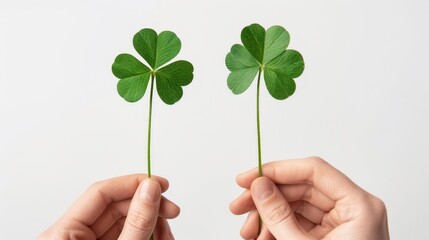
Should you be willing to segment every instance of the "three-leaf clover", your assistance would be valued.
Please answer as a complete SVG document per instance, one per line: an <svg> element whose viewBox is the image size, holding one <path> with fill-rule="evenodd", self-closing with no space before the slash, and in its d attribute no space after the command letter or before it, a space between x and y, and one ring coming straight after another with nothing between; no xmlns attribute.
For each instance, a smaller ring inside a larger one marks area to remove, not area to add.
<svg viewBox="0 0 429 240"><path fill-rule="evenodd" d="M259 107L260 80L263 72L266 87L271 96L279 100L283 100L292 95L295 91L296 87L294 79L300 76L304 69L304 59L298 51L287 49L290 41L290 35L282 26L273 26L265 30L260 24L253 24L244 28L241 33L241 40L244 45L238 44L233 45L225 60L227 68L231 71L227 80L227 84L230 90L235 94L240 94L247 90L257 75L257 124L258 146L258 157L259 175L262 175L261 145Z"/></svg>
<svg viewBox="0 0 429 240"><path fill-rule="evenodd" d="M182 87L190 84L193 78L193 66L190 62L182 60L176 61L165 66L164 65L177 56L181 48L181 42L174 32L168 31L162 31L159 35L152 29L147 28L141 30L134 35L133 42L134 48L142 58L146 60L148 67L135 57L129 54L121 54L116 57L112 66L112 71L115 76L120 79L117 85L117 90L120 96L129 102L136 102L144 96L149 83L149 78L151 82L149 103L149 112L148 129L147 154L148 176L151 176L150 146L151 134L152 103L154 85L155 85L159 96L163 102L170 105L175 103L180 100L183 95L183 91Z"/></svg>
<svg viewBox="0 0 429 240"><path fill-rule="evenodd" d="M158 35L154 30L146 28L136 33L133 39L133 44L135 49L146 61L150 67L148 67L133 56L129 54L121 54L117 56L112 66L112 71L115 76L120 79L117 85L118 94L129 102L135 102L141 99L144 95L149 82L150 77L155 78L157 91L161 99L167 104L173 104L180 100L183 94L182 87L188 85L193 80L193 67L190 62L182 60L176 61L166 66L161 67L174 58L180 52L181 46L181 42L174 32L168 31L162 32Z"/></svg>

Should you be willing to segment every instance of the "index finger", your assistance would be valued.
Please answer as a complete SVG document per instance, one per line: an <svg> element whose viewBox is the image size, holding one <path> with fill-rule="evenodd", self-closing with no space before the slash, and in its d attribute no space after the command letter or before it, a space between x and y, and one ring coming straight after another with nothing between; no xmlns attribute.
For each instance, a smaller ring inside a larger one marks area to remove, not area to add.
<svg viewBox="0 0 429 240"><path fill-rule="evenodd" d="M317 157L304 158L306 159L276 161L264 164L263 167L263 175L269 178L277 184L297 184L304 183L312 185L327 196L333 200L336 201L358 191L360 188L345 175L322 159ZM254 179L258 178L258 169L256 168L237 176L236 180L239 186L249 189Z"/></svg>
<svg viewBox="0 0 429 240"><path fill-rule="evenodd" d="M70 208L62 218L69 218L78 221L87 226L93 224L104 211L109 204L113 202L120 201L132 198L142 180L147 177L145 174L132 174L134 175L129 175L117 177L101 181L94 184L85 191L81 196ZM161 187L161 191L164 192L168 189L169 184L167 180L161 177L153 176L159 183Z"/></svg>

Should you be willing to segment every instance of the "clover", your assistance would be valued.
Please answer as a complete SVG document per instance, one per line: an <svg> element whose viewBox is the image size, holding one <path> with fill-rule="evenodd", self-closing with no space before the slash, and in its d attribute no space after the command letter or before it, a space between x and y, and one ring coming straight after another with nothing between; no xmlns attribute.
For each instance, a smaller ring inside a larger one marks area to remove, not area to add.
<svg viewBox="0 0 429 240"><path fill-rule="evenodd" d="M133 42L134 47L138 54L146 61L149 66L147 66L131 54L124 53L120 54L116 57L112 66L112 72L119 80L117 86L117 90L120 96L129 102L137 102L144 96L150 80L149 115L148 124L147 157L148 177L151 177L151 164L150 157L151 135L152 108L154 84L155 85L159 96L164 103L171 105L179 101L183 95L183 91L182 87L191 83L193 79L193 66L189 61L179 60L171 63L165 66L164 65L177 56L181 48L181 42L174 32L168 31L162 31L159 35L152 29L146 28L141 30L134 35Z"/></svg>
<svg viewBox="0 0 429 240"><path fill-rule="evenodd" d="M260 83L262 72L264 78L266 87L271 96L279 100L283 100L289 97L295 92L296 86L294 79L300 76L304 69L304 61L302 55L296 50L287 49L290 41L290 35L282 26L273 26L265 30L260 24L251 24L243 29L241 33L241 40L243 44L234 44L227 55L225 61L227 68L231 71L227 80L227 84L230 90L235 94L240 94L247 90L257 75L257 98L256 109L258 145L258 161L259 175L262 176L261 144L260 125L259 107Z"/></svg>

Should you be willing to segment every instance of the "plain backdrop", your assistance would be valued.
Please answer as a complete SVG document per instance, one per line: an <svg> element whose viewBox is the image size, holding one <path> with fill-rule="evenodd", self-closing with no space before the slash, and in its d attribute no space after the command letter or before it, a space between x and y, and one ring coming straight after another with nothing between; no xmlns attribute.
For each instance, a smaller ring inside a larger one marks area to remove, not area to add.
<svg viewBox="0 0 429 240"><path fill-rule="evenodd" d="M117 79L111 74L111 65L116 55L124 52L136 54L132 46L132 36L142 28L149 27L158 31L173 30L182 40L182 50L176 59L187 59L195 65L195 79L185 88L183 99L173 106L165 105L155 93L154 97L152 156L154 173L170 179L171 188L165 195L179 204L182 210L180 217L170 223L177 239L240 239L239 230L246 216L233 216L227 206L242 191L235 183L235 175L257 165L257 151L255 109L256 83L243 94L236 96L226 86L228 72L223 61L232 44L240 42L240 32L243 27L255 22L267 27L274 25L283 25L291 34L290 48L299 50L305 58L306 68L303 75L297 79L297 92L285 101L273 100L263 86L261 96L261 119L263 162L317 155L322 157L342 171L362 187L384 200L388 209L391 239L429 239L427 228L429 193L428 163L429 135L429 60L429 2L425 0L370 0L304 1L300 0L230 1L165 0L147 1L79 0L71 1L45 0L0 0L0 239L32 239L59 218L72 202L93 182L110 177L146 171L146 147L148 95L135 104L126 103L116 92Z"/></svg>

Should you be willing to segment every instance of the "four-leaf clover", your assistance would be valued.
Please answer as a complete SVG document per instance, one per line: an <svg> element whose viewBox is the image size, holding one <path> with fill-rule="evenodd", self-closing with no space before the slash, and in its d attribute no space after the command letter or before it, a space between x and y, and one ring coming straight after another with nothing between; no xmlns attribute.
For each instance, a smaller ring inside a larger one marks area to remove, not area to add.
<svg viewBox="0 0 429 240"><path fill-rule="evenodd" d="M228 77L227 84L230 90L235 94L240 94L247 90L257 75L256 114L258 149L258 172L259 176L263 175L262 168L261 139L259 106L260 86L261 75L264 73L265 84L271 96L279 100L283 100L292 95L295 91L296 87L294 79L300 76L304 69L304 63L303 58L300 53L294 50L287 50L290 40L289 34L282 26L273 26L266 30L260 24L253 24L244 28L241 33L241 40L243 45L237 44L233 45L225 60L226 66L231 72ZM262 222L261 217L259 220L259 230L260 232Z"/></svg>
<svg viewBox="0 0 429 240"><path fill-rule="evenodd" d="M296 87L294 79L300 76L304 69L304 63L303 58L299 52L294 50L286 50L289 44L290 38L289 34L282 26L273 26L266 30L260 24L253 24L244 28L241 33L241 40L243 45L237 44L233 45L230 52L227 54L225 62L227 67L231 72L228 77L227 84L231 91L235 94L240 94L247 90L259 72L259 74L264 73L264 78L267 89L273 98L281 100L285 99L293 94Z"/></svg>
<svg viewBox="0 0 429 240"><path fill-rule="evenodd" d="M227 84L231 91L235 94L240 94L247 90L257 75L256 119L257 127L258 153L258 163L259 175L262 176L262 168L260 122L259 100L260 92L260 79L263 72L266 87L272 97L279 100L283 100L292 95L295 91L296 87L294 79L300 76L304 69L304 63L303 58L300 53L294 50L287 50L290 40L289 34L282 26L273 26L266 30L260 24L253 24L244 28L241 33L241 40L243 45L237 44L233 45L225 60L226 66L231 72L228 77Z"/></svg>

